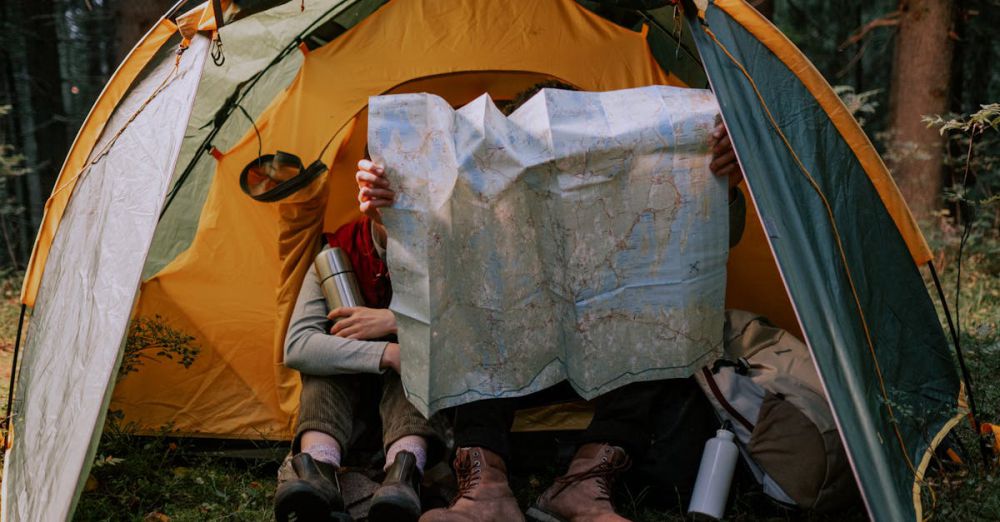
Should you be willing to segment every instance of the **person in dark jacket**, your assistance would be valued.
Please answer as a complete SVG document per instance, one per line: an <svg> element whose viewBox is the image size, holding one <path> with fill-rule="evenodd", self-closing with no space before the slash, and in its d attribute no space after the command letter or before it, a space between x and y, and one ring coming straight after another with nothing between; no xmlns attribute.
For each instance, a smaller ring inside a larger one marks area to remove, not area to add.
<svg viewBox="0 0 1000 522"><path fill-rule="evenodd" d="M582 442L566 473L544 492L528 513L533 519L543 521L626 521L615 510L611 500L611 491L615 477L629 466L630 455L641 455L650 441L650 414L662 381L634 383L614 390L593 400L596 415L582 436ZM421 522L511 521L525 520L508 484L506 463L510 454L508 437L517 404L522 399L486 399L454 407L456 455L454 465L460 490L449 508L432 510L420 517ZM724 126L720 122L711 135L712 158L710 169L715 175L728 177L730 190L730 245L736 244L742 233L746 204L738 187L743 175ZM359 162L356 178L359 189L360 210L376 220L380 220L379 209L392 205L396 195L385 176L384 167L366 159ZM508 115L543 88L576 89L560 82L545 82L528 89L503 108Z"/></svg>

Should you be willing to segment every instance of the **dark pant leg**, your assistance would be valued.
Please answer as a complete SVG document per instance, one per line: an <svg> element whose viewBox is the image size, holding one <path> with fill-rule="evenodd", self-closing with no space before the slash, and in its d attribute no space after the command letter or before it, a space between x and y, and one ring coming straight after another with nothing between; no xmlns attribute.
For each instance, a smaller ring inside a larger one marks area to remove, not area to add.
<svg viewBox="0 0 1000 522"><path fill-rule="evenodd" d="M406 399L400 376L394 372L386 372L382 377L382 393L379 408L383 429L383 442L386 453L392 443L404 436L411 435L421 436L427 441L428 447L427 463L431 465L441 458L444 452L444 442L441 436L429 421Z"/></svg>
<svg viewBox="0 0 1000 522"><path fill-rule="evenodd" d="M316 376L300 374L302 385L299 414L296 432L292 448L293 453L299 453L302 433L313 430L325 433L337 440L343 451L347 450L350 442L354 425L354 417L361 400L361 375Z"/></svg>
<svg viewBox="0 0 1000 522"><path fill-rule="evenodd" d="M515 410L515 403L513 399L486 399L454 407L454 431L456 447L483 447L497 454L507 462L510 457L510 450L509 433L513 422Z"/></svg>
<svg viewBox="0 0 1000 522"><path fill-rule="evenodd" d="M658 394L663 385L663 381L650 381L633 383L613 390L592 400L595 407L595 416L581 438L583 443L607 443L620 446L631 455L641 455L651 443L651 419L652 409Z"/></svg>

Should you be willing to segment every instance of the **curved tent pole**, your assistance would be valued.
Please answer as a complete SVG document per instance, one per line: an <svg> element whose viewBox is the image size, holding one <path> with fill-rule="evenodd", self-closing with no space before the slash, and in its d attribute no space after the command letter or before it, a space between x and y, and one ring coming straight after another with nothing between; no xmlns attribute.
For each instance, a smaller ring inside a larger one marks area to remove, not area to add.
<svg viewBox="0 0 1000 522"><path fill-rule="evenodd" d="M181 10L190 0L178 0L167 12L164 17L172 21L176 22L177 17Z"/></svg>
<svg viewBox="0 0 1000 522"><path fill-rule="evenodd" d="M10 373L10 376L6 409L6 413L2 422L2 426L5 431L4 437L5 447L10 441L9 432L10 434L13 398L16 381L17 364L19 356L23 328L27 305L22 303L19 318Z"/></svg>

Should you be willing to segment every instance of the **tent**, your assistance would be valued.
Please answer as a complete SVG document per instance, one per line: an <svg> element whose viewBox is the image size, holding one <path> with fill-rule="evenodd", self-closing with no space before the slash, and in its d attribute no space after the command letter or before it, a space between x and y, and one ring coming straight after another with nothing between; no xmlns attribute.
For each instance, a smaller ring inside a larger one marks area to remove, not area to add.
<svg viewBox="0 0 1000 522"><path fill-rule="evenodd" d="M923 475L934 448L963 413L962 393L945 337L919 271L930 265L931 253L891 178L866 136L815 68L773 25L741 0L684 1L679 9L669 0L507 0L330 0L229 2L216 0L192 8L181 2L152 28L113 75L77 136L46 209L20 298L31 311L4 469L2 512L6 520L56 520L70 517L91 464L108 405L145 430L200 437L285 439L291 435L298 389L297 375L281 366L281 337L317 235L355 217L353 173L364 143L367 97L384 93L433 92L458 106L486 91L499 101L542 79L558 79L592 91L656 84L714 88L743 169L750 201L746 234L730 256L727 306L759 312L807 341L831 403L870 517L880 520L921 520ZM308 162L320 155L331 171L304 190L323 204L259 203L241 194L237 179L244 166L262 153L292 151ZM156 316L194 339L202 349L189 369L169 360L151 361L113 385L130 318Z"/></svg>

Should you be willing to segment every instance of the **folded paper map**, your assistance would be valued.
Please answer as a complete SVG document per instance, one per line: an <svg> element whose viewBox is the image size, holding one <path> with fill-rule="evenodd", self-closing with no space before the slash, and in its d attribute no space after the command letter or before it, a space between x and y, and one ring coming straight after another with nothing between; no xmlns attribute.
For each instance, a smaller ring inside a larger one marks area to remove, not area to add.
<svg viewBox="0 0 1000 522"><path fill-rule="evenodd" d="M382 211L389 236L387 259L395 292L391 307L397 318L405 389L410 400L427 416L440 409L482 399L525 395L567 380L581 396L588 399L635 381L685 377L717 356L721 349L728 236L727 181L710 173L709 137L719 108L709 91L658 86L602 93L543 90L506 118L486 94L456 111L443 99L426 93L372 97L369 112L369 148L374 160L386 166L387 177L398 195L393 208Z"/></svg>

